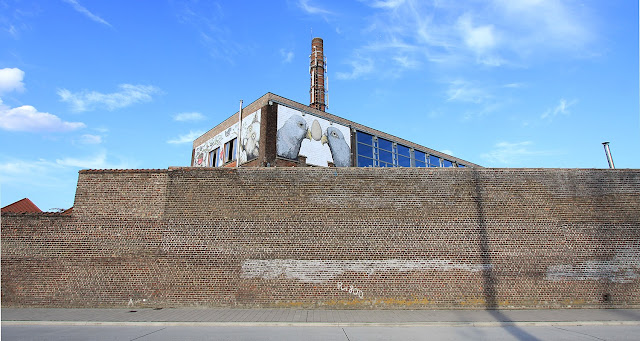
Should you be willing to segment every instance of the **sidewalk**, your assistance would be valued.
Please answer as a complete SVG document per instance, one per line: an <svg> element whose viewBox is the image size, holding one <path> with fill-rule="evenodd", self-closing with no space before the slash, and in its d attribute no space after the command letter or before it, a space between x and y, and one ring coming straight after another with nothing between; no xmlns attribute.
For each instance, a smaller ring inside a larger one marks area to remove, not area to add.
<svg viewBox="0 0 640 341"><path fill-rule="evenodd" d="M640 309L557 309L535 310L351 310L263 309L199 308L174 308L154 309L150 308L110 309L69 309L47 308L1 308L2 325L35 324L96 325L172 325L223 326L227 325L240 326L397 326L493 326L520 325L640 325Z"/></svg>

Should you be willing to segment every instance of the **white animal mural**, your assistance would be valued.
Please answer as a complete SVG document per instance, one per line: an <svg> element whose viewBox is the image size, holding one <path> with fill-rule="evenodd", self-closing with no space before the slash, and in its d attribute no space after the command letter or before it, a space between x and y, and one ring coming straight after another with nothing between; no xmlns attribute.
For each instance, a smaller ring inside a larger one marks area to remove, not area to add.
<svg viewBox="0 0 640 341"><path fill-rule="evenodd" d="M307 158L306 163L310 165L325 166L330 162L339 167L351 167L350 131L348 127L287 107L278 105L278 127L276 139L276 151L278 156L296 161L301 154Z"/></svg>
<svg viewBox="0 0 640 341"><path fill-rule="evenodd" d="M261 110L259 110L249 115L242 120L242 127L240 149L240 163L242 163L258 158L259 152L260 128L260 116Z"/></svg>

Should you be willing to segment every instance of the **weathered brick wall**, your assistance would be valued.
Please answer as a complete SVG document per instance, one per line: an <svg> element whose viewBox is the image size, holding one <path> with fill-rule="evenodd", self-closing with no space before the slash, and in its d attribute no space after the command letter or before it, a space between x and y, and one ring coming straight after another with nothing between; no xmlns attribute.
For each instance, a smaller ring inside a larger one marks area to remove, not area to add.
<svg viewBox="0 0 640 341"><path fill-rule="evenodd" d="M2 215L2 305L87 306L125 306L130 303L149 306L260 306L341 308L640 307L640 170L490 169L257 168L173 168L165 171L81 172L73 216ZM129 216L126 208L100 207L120 203L132 206ZM113 192L118 183L131 185L125 190ZM145 206L154 214L142 215Z"/></svg>

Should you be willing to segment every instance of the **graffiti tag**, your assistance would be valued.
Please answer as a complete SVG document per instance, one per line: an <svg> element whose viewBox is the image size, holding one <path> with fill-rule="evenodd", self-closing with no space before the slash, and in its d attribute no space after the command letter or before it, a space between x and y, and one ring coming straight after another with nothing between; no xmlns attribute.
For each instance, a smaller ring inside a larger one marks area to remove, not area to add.
<svg viewBox="0 0 640 341"><path fill-rule="evenodd" d="M338 289L349 293L360 298L361 299L363 299L364 295L362 290L353 286L354 285L344 286L342 282L338 282L337 285Z"/></svg>

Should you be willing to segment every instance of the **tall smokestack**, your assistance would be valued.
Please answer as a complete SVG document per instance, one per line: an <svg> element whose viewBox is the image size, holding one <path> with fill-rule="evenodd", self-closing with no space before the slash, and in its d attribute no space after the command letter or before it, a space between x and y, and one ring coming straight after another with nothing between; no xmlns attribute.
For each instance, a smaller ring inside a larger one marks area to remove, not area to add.
<svg viewBox="0 0 640 341"><path fill-rule="evenodd" d="M325 111L326 106L325 101L325 73L326 71L325 66L326 60L323 53L323 40L320 38L312 38L312 48L310 58L310 75L311 79L310 96L310 106L321 111Z"/></svg>

